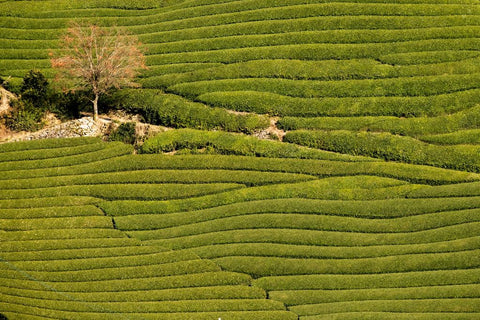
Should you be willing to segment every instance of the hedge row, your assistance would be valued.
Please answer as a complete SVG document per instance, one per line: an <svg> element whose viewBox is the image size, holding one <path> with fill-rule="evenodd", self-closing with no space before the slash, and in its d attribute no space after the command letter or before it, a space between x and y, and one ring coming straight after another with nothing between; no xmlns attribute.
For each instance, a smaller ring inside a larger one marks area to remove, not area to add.
<svg viewBox="0 0 480 320"><path fill-rule="evenodd" d="M76 248L72 247L68 249L62 249L59 241L55 241L60 247L53 250L42 250L30 251L21 250L13 252L3 252L2 255L3 259L10 261L38 261L61 260L77 260L92 258L101 258L114 257L129 256L151 254L162 252L162 250L151 246L142 246L134 240L119 242L117 242L115 246L101 246L99 242L103 240L97 240L97 247L89 248ZM111 245L115 243L110 243Z"/></svg>
<svg viewBox="0 0 480 320"><path fill-rule="evenodd" d="M345 44L306 44L288 45L268 46L192 52L173 53L147 56L147 63L150 65L193 62L212 62L231 63L262 59L289 59L312 60L378 58L386 54L425 51L452 50L476 50L480 41L478 38L466 38L462 39L442 39L420 40L395 43Z"/></svg>
<svg viewBox="0 0 480 320"><path fill-rule="evenodd" d="M460 145L456 146L440 146L428 144L412 138L397 136L387 133L372 133L366 132L354 133L342 130L336 131L303 131L291 131L284 137L284 141L298 144L347 154L368 156L381 158L391 161L400 161L410 163L424 164L447 168L477 172L480 170L480 166L478 157L479 147L475 146Z"/></svg>
<svg viewBox="0 0 480 320"><path fill-rule="evenodd" d="M223 65L219 63L181 63L179 64L163 65L151 66L146 70L142 71L138 76L140 78L145 78L158 77L162 75L174 74L181 73L194 72L198 70L205 69L215 68Z"/></svg>
<svg viewBox="0 0 480 320"><path fill-rule="evenodd" d="M111 228L105 229L96 228L94 229L43 229L24 231L11 231L2 235L4 240L5 239L14 243L19 241L46 240L60 240L62 241L66 239L82 239L89 238L93 239L116 238L123 238L125 235L110 227Z"/></svg>
<svg viewBox="0 0 480 320"><path fill-rule="evenodd" d="M73 217L51 218L9 219L0 219L0 229L7 231L20 231L25 230L48 229L56 229L60 228L69 229L75 229L80 227L85 228L108 228L112 226L112 222L110 218L102 216L87 216L85 217Z"/></svg>
<svg viewBox="0 0 480 320"><path fill-rule="evenodd" d="M34 169L43 168L55 168L64 166L66 167L79 164L103 160L110 158L118 157L124 155L131 154L134 148L121 142L111 142L104 148L99 150L81 154L66 156L59 158L51 158L35 160L25 160L3 163L0 169L0 171L10 171ZM49 154L49 149L42 151L46 154Z"/></svg>
<svg viewBox="0 0 480 320"><path fill-rule="evenodd" d="M111 203L103 203L102 207L110 214L115 216L115 220L125 228L130 225L141 229L158 228L168 228L185 225L196 224L207 221L237 216L267 214L294 214L300 212L304 214L330 216L341 216L354 218L375 219L385 219L383 223L387 224L393 219L398 222L405 221L421 221L425 219L424 214L439 220L434 222L430 220L429 224L437 227L445 221L440 216L451 217L457 212L459 217L453 218L460 222L477 221L470 216L475 214L480 201L480 197L468 197L470 198L426 199L392 199L386 200L350 201L299 199L287 199L261 200L238 203L204 209L194 208L190 211L182 213L174 211L170 213L161 206L166 203L156 202L145 203L126 201Z"/></svg>
<svg viewBox="0 0 480 320"><path fill-rule="evenodd" d="M360 161L368 159L350 157L322 151L285 144L278 141L263 140L252 137L216 131L201 131L189 129L183 129L179 130L172 130L159 134L152 138L146 140L140 149L141 153L156 153L176 151L184 149L189 150L195 150L207 148L206 152L228 155L243 155L260 157L325 159L331 160Z"/></svg>
<svg viewBox="0 0 480 320"><path fill-rule="evenodd" d="M206 93L199 96L196 99L211 106L245 112L251 112L281 116L313 117L322 116L395 116L400 117L437 116L442 114L460 111L475 106L480 98L480 89L469 90L431 96L401 97L380 97L306 98L290 97L268 92L246 91L225 91Z"/></svg>
<svg viewBox="0 0 480 320"><path fill-rule="evenodd" d="M32 160L36 160L52 158L59 158L67 156L86 154L108 148L108 145L104 143L94 143L77 146L42 149L30 150L18 151L4 152L0 153L0 162L19 161ZM2 167L3 165L6 163L2 163Z"/></svg>
<svg viewBox="0 0 480 320"><path fill-rule="evenodd" d="M414 232L446 227L453 225L480 221L478 209L458 212L443 212L439 214L433 214L395 219L365 219L306 214L269 214L265 213L259 214L252 214L233 217L222 218L215 220L166 228L162 226L161 216L155 217L148 216L144 217L146 221L138 223L138 219L131 219L131 216L116 218L116 226L122 230L143 230L160 229L155 233L162 238L170 238L230 230L253 229L294 229L355 232L372 233L391 233ZM153 221L152 225L146 222Z"/></svg>
<svg viewBox="0 0 480 320"><path fill-rule="evenodd" d="M289 229L254 229L226 231L165 239L157 239L157 233L153 231L129 231L128 234L145 241L149 244L164 246L175 250L180 249L199 247L207 245L243 243L271 243L301 245L328 246L361 246L384 245L397 245L416 244L454 240L460 237L464 238L477 236L480 228L480 222L470 223L423 231L392 234L376 234L345 232L324 231ZM465 256L466 262L480 263L471 257L476 253L466 251ZM242 272L252 275L251 270L227 269L231 271ZM279 269L259 264L272 273ZM446 267L441 263L437 263L437 267ZM242 259L248 261L249 257L245 255ZM305 271L296 274L306 274L310 273ZM312 265L317 264L312 259ZM303 260L301 259L291 259L293 264L293 260ZM311 259L303 259L307 262ZM326 259L327 263L332 259Z"/></svg>
<svg viewBox="0 0 480 320"><path fill-rule="evenodd" d="M309 61L280 59L266 59L221 65L217 65L196 70L183 71L183 64L179 64L177 68L171 69L163 75L161 72L147 74L149 77L140 82L146 87L166 87L181 83L214 79L222 79L271 77L295 79L311 79L334 80L352 79L373 78L384 78L394 73L394 67L382 64L375 60L369 59ZM211 65L210 64L192 64L195 65ZM164 66L151 67L154 68L160 68Z"/></svg>
<svg viewBox="0 0 480 320"><path fill-rule="evenodd" d="M353 317L359 320L373 320L377 319L388 320L437 320L439 317L446 320L474 320L479 317L477 313L468 313L456 312L452 313L444 312L436 312L438 313L430 312L405 312L401 313L397 312L371 312L366 311L362 312L349 312L308 316L303 316L302 320L348 320Z"/></svg>
<svg viewBox="0 0 480 320"><path fill-rule="evenodd" d="M57 310L67 311L80 315L73 318L68 317L67 319L83 319L80 317L83 313L83 318L93 319L85 315L95 309L99 316L107 310L111 313L141 314L158 313L154 316L158 319L160 314L167 313L181 313L233 311L252 311L285 310L285 306L280 302L264 299L235 299L195 300L163 301L154 302L148 301L133 301L112 303L104 302L97 302L92 305L77 301L64 301L17 297L4 295L3 297L4 303L12 303L34 307L55 312Z"/></svg>
<svg viewBox="0 0 480 320"><path fill-rule="evenodd" d="M219 286L240 286L247 285L251 282L251 278L247 274L243 274L221 271L209 272L190 274L141 278L133 277L130 279L94 281L76 282L47 282L47 284L62 292L95 292L114 292L114 293L133 290L133 291L170 289L191 288ZM33 290L45 290L44 286L40 283L31 280L17 279L0 278L1 283L8 283L9 286L17 288L30 288Z"/></svg>
<svg viewBox="0 0 480 320"><path fill-rule="evenodd" d="M96 206L90 205L78 205L69 207L65 206L51 207L41 208L37 208L5 209L0 209L0 219L26 219L45 218L66 217L87 216L102 215L102 213Z"/></svg>
<svg viewBox="0 0 480 320"><path fill-rule="evenodd" d="M472 256L478 255L479 250L472 250L463 252L407 255L386 257L355 259L296 259L264 257L228 257L212 259L225 270L241 272L249 274L255 278L266 276L308 274L355 274L388 273L437 270L474 268L480 265L479 259L472 259Z"/></svg>
<svg viewBox="0 0 480 320"><path fill-rule="evenodd" d="M45 208L47 209L53 207L63 207L65 206L70 208L74 206L95 205L99 200L92 197L84 197L62 196L58 196L53 198L29 198L28 201L24 199L0 200L0 209L17 209L40 208Z"/></svg>
<svg viewBox="0 0 480 320"><path fill-rule="evenodd" d="M480 72L480 67L477 59L470 59L461 61L411 66L393 66L384 64L372 59L326 60L313 61L286 59L265 59L222 65L207 63L199 63L152 66L148 71L142 73L145 78L140 82L146 87L158 87L162 88L181 83L196 81L219 79L252 78L269 77L291 79L338 80L399 77L443 75L448 74L467 74ZM186 67L192 65L191 70ZM22 77L26 72L21 73Z"/></svg>
<svg viewBox="0 0 480 320"><path fill-rule="evenodd" d="M147 64L152 65L177 64L190 62L195 63L231 63L262 59L290 59L311 60L350 59L373 58L377 59L385 54L425 51L452 50L476 50L480 39L474 38L466 38L462 39L436 39L411 41L396 43L342 44L307 44L267 46L192 52L171 53L147 56ZM41 69L50 67L50 62L46 59L39 60L35 59L8 59L0 62L0 70L5 70L1 73L8 73L8 70L37 68Z"/></svg>
<svg viewBox="0 0 480 320"><path fill-rule="evenodd" d="M319 212L326 213L339 213L352 212L357 215L375 216L379 217L384 216L402 216L450 210L476 208L479 202L479 197L468 197L436 199L390 199L370 201L324 201L316 202L312 200L302 199L286 200L288 199L279 199L277 195L274 202L265 201L264 205L269 205L274 208L285 206L285 202L293 201L294 207L296 202L306 203L308 205L321 204L326 206L329 205L329 211L324 210ZM129 201L101 202L99 205L108 213L115 216L124 215L158 213L165 213L183 211L190 211L211 208L215 212L215 210L223 210L223 208L213 208L214 207L237 203L239 200L246 200L250 201L246 206L248 212L253 209L253 204L261 205L257 202L251 202L256 199L244 197L241 199L241 194L237 192L236 198L234 195L235 192L201 197L197 199L183 199L180 201L173 200L169 201ZM255 191L263 190L258 187L252 191L244 190L254 195ZM373 212L364 211L360 206L364 206ZM398 211L393 208L397 206L404 211ZM414 204L420 208L410 208ZM257 200L261 196L256 192ZM374 190L364 189L366 192Z"/></svg>
<svg viewBox="0 0 480 320"><path fill-rule="evenodd" d="M155 290L112 292L81 292L69 293L68 296L86 302L120 302L137 301L141 302L154 301L202 300L239 299L265 299L265 292L260 288L255 288L243 286L216 286L208 287L188 288ZM38 297L38 291L9 288L3 291L0 286L0 291L13 295L32 298ZM43 299L50 300L61 299L56 292L43 291L41 294ZM66 296L63 300L68 300Z"/></svg>
<svg viewBox="0 0 480 320"><path fill-rule="evenodd" d="M39 241L35 240L12 240L15 242L15 246L12 245L13 242L9 240L4 241L0 244L3 254L8 255L11 251L13 255L23 251L28 257L30 253L34 256L36 251L39 255L48 250L54 253L57 249L60 252L64 251L71 252L74 250L80 250L85 248L89 249L96 248L106 248L128 246L137 242L125 237L122 238L119 237L115 238L96 238L74 239L48 240ZM162 247L157 247L157 252L161 251Z"/></svg>
<svg viewBox="0 0 480 320"><path fill-rule="evenodd" d="M102 173L78 175L24 179L4 180L0 180L0 188L4 190L11 189L25 189L60 186L77 185L102 184L148 183L179 183L183 184L214 183L237 183L249 186L254 186L279 183L289 183L312 180L316 178L309 175L272 172L217 170L150 170L146 169L144 170L109 173Z"/></svg>
<svg viewBox="0 0 480 320"><path fill-rule="evenodd" d="M39 169L35 170L19 170L2 172L1 179L10 180L25 178L34 178L101 173L138 170L156 169L189 170L206 170L219 169L276 172L285 172L321 176L368 175L393 178L410 182L435 185L474 181L480 180L480 175L474 173L410 164L376 161L359 162L357 161L370 158L353 157L347 156L358 162L299 159L266 158L243 156L207 155L172 156L168 155L144 155L118 157L94 162L65 167Z"/></svg>
<svg viewBox="0 0 480 320"><path fill-rule="evenodd" d="M64 196L84 196L95 197L112 200L117 199L136 199L151 200L155 199L159 200L172 199L180 199L194 197L228 191L244 187L244 185L232 183L187 184L170 184L117 184L79 185L30 189L13 189L2 191L0 199L21 199L42 198Z"/></svg>
<svg viewBox="0 0 480 320"><path fill-rule="evenodd" d="M422 190L416 190L409 194L408 197L416 198L435 197L466 197L480 195L480 185L476 183L462 183L458 184L454 184L447 186L437 186L430 188L426 188Z"/></svg>
<svg viewBox="0 0 480 320"><path fill-rule="evenodd" d="M80 137L82 138L59 139L43 139L27 141L21 141L12 143L8 143L0 144L0 153L8 152L29 151L41 149L48 149L52 152L55 152L55 148L71 148L79 146L83 146L89 144L97 144L101 141L99 138L87 137ZM107 146L106 144L103 146Z"/></svg>
<svg viewBox="0 0 480 320"><path fill-rule="evenodd" d="M333 130L372 131L383 131L401 135L420 136L419 138L428 142L429 137L421 136L430 134L454 132L460 130L480 127L480 119L479 115L480 107L477 106L470 109L458 112L453 114L434 117L403 118L382 116L376 117L316 117L312 118L286 117L279 119L277 126L284 130L313 129ZM434 143L439 142L441 136L437 139L432 137ZM453 136L462 135L461 131L457 134L453 134Z"/></svg>
<svg viewBox="0 0 480 320"><path fill-rule="evenodd" d="M420 52L402 53L386 55L380 57L380 61L392 65L415 65L430 64L446 62L464 60L472 58L478 57L478 54L473 51L447 51L430 51Z"/></svg>
<svg viewBox="0 0 480 320"><path fill-rule="evenodd" d="M182 252L164 251L166 252L154 253L136 254L125 256L97 257L86 257L82 259L70 259L50 261L47 263L44 261L16 261L15 264L18 268L25 271L46 272L56 272L89 270L108 268L138 267L156 265L161 270L164 266L168 267L169 264L186 262L194 260L200 265L209 265L209 262L199 263L198 256L191 253Z"/></svg>
<svg viewBox="0 0 480 320"><path fill-rule="evenodd" d="M179 52L188 52L237 48L269 46L293 44L314 43L380 43L433 39L447 39L474 38L478 32L478 27L460 27L446 28L425 28L413 30L341 30L288 32L272 34L257 34L232 36L208 38L176 41L167 42L157 37L151 39L146 46L148 54L159 54ZM4 59L31 59L48 58L48 51L43 48L34 48L25 46L21 48L11 48L5 47L0 50L0 57ZM436 62L460 60L468 58L477 57L479 53L473 52L445 54L448 58L435 58L424 61L420 59L419 64L432 61ZM398 60L386 56L384 62L391 64L402 64L402 59ZM49 48L55 48L59 45L51 43L55 46Z"/></svg>
<svg viewBox="0 0 480 320"><path fill-rule="evenodd" d="M327 290L277 291L269 292L269 297L274 300L282 301L287 305L301 305L345 301L380 300L385 300L428 299L466 298L477 298L478 294L474 292L478 289L478 285L471 285L432 286L409 288L368 289L352 290Z"/></svg>
<svg viewBox="0 0 480 320"><path fill-rule="evenodd" d="M170 276L197 273L219 271L219 267L212 262L198 259L194 260L175 262L158 265L157 264L149 265L143 265L109 268L109 272L105 272L105 268L97 269L89 269L74 271L59 271L55 272L43 271L28 271L30 275L40 281L57 282L82 282L87 281L92 282L106 280L119 280L135 278L144 278L151 277ZM2 276L6 278L17 279L24 279L24 275L10 270L2 270Z"/></svg>
<svg viewBox="0 0 480 320"><path fill-rule="evenodd" d="M133 33L139 35L141 41L145 43L165 42L192 39L254 34L267 34L315 30L374 29L405 29L442 28L468 26L478 26L479 22L476 16L462 15L414 16L323 16L311 11L312 5L299 5L294 7L276 8L267 8L258 10L217 15L195 16L187 19L180 16L178 20L166 21L170 13L157 15L153 14L136 17L118 17L110 16L116 11L94 10L97 15L104 14L101 20L95 19L100 24L104 26L120 25L125 26ZM59 17L63 12L53 19L32 20L19 17L2 17L0 28L0 37L6 39L58 39L61 29L65 27L70 19ZM73 14L80 15L83 13L78 11ZM268 3L270 7L276 4ZM229 3L230 8L233 3Z"/></svg>
<svg viewBox="0 0 480 320"><path fill-rule="evenodd" d="M169 20L185 20L202 18L203 25L207 21L206 17L210 17L213 21L209 24L225 24L248 20L266 20L269 16L271 20L299 17L318 16L356 16L360 15L397 16L427 16L472 15L479 14L475 4L440 4L420 3L416 5L409 5L393 3L363 3L366 1L354 1L358 3L321 3L325 1L307 4L303 1L294 1L279 1L274 4L264 1L258 1L254 3L250 1L243 1L236 3L225 3L206 5L200 5L182 9L162 11L156 10L123 10L101 9L107 7L114 8L119 6L108 3L74 7L70 4L65 6L70 10L57 10L63 8L50 4L53 10L48 10L45 6L29 4L27 8L23 7L19 9L18 4L2 3L2 12L4 16L19 16L33 18L58 18L123 16L127 24L135 24L142 25L157 22L165 22ZM169 29L179 28L174 23ZM248 19L246 13L250 13L252 17ZM292 4L295 10L291 9ZM125 8L122 3L121 8Z"/></svg>
<svg viewBox="0 0 480 320"><path fill-rule="evenodd" d="M6 313L8 316L17 317L28 320L39 320L56 318L76 320L82 320L86 318L93 320L115 320L126 314L113 312L107 313L102 309L97 313L93 311L85 312L66 311L46 309L26 306L22 304L16 304L4 303L5 308L13 311ZM162 320L209 320L217 318L219 315L222 319L237 320L266 319L273 320L297 320L298 316L292 312L276 310L272 311L260 311L231 311L197 312L169 312L160 314ZM142 319L158 320L160 315L146 311L145 313L128 313L129 317L138 317ZM32 314L37 315L32 319Z"/></svg>
<svg viewBox="0 0 480 320"><path fill-rule="evenodd" d="M472 129L468 130L462 130L454 132L444 134L432 135L421 136L420 140L431 143L442 145L468 144L480 144L480 129Z"/></svg>
<svg viewBox="0 0 480 320"><path fill-rule="evenodd" d="M187 97L193 99L203 94L215 92L250 91L268 92L290 97L311 98L334 97L342 98L347 97L368 97L401 96L409 97L414 96L431 96L479 88L477 84L480 80L480 74L472 74L462 75L441 75L421 77L408 77L385 79L352 80L332 81L297 80L283 79L255 78L202 81L178 84L168 88L168 90Z"/></svg>
<svg viewBox="0 0 480 320"><path fill-rule="evenodd" d="M308 258L327 259L366 258L396 255L443 252L452 252L477 249L479 242L479 236L470 238L434 243L422 244L371 246L365 246L361 247L357 246L350 247L332 246L320 246L298 245L267 243L244 243L213 245L209 245L183 250L194 253L205 259L233 256L253 256L276 257L310 259ZM284 302L286 300L276 299Z"/></svg>
<svg viewBox="0 0 480 320"><path fill-rule="evenodd" d="M279 290L335 290L358 289L395 288L402 288L426 286L439 286L469 284L476 284L480 278L480 268L474 268L470 269L441 270L416 272L375 274L358 274L354 275L346 274L339 275L323 274L300 275L290 276L280 276L261 278L253 281L253 285L261 287L268 291Z"/></svg>
<svg viewBox="0 0 480 320"><path fill-rule="evenodd" d="M270 34L253 34L233 36L221 36L217 35L211 38L205 38L186 40L168 39L173 42L162 41L161 37L150 40L146 46L149 54L159 54L179 52L189 52L211 50L220 50L225 49L282 45L310 43L385 43L432 39L446 39L475 38L478 33L478 27L472 26L467 27L435 28L426 28L411 30L344 30L312 31L308 30ZM434 58L418 61L421 63L462 60L468 58L478 57L478 54L473 51L465 53L444 53L448 56L444 58L438 58L438 55ZM395 57L385 57L385 62L391 64L402 64L402 59L396 61Z"/></svg>
<svg viewBox="0 0 480 320"><path fill-rule="evenodd" d="M115 100L120 101L119 107L134 113L140 113L148 123L173 127L191 127L201 129L222 129L228 131L245 132L249 133L268 126L268 120L263 117L255 115L237 115L230 113L223 109L219 108L210 108L202 104L191 102L175 95L170 95L154 90L123 90L115 95Z"/></svg>
<svg viewBox="0 0 480 320"><path fill-rule="evenodd" d="M480 305L480 299L472 298L463 299L459 298L451 298L447 299L409 299L405 300L395 299L390 300L385 299L370 301L336 302L324 304L317 304L291 307L290 309L301 316L321 314L327 314L343 312L396 312L441 313L478 313L480 312L479 303Z"/></svg>

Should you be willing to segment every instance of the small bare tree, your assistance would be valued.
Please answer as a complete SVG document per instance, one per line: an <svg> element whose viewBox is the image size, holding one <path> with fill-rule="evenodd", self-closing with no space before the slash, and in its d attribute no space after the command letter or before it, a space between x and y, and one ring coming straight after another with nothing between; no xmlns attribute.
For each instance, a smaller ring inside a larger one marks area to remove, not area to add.
<svg viewBox="0 0 480 320"><path fill-rule="evenodd" d="M63 84L64 88L70 91L83 90L88 90L92 92L92 97L94 120L98 120L98 100L100 95L106 94L110 88L136 87L140 86L133 80L140 69L146 68L144 56L140 50L141 45L135 37L125 34L117 28L107 30L95 25L88 25L73 23L66 34L61 40L61 49L59 57L52 57L51 61L52 67L58 70L56 81Z"/></svg>

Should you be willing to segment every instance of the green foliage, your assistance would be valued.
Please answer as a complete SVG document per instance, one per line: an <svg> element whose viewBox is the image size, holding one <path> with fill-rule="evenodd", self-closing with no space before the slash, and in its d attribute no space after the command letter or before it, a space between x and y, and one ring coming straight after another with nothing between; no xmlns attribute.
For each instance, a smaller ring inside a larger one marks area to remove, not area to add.
<svg viewBox="0 0 480 320"><path fill-rule="evenodd" d="M48 81L42 73L34 70L31 70L24 76L22 85L20 89L21 95L21 99L27 103L31 103L33 107L39 109L40 111L44 111L48 108L49 98L49 85Z"/></svg>
<svg viewBox="0 0 480 320"><path fill-rule="evenodd" d="M368 161L368 159L355 158L337 154L285 144L278 141L261 140L257 138L234 134L217 131L213 132L188 129L182 129L167 131L145 141L140 150L143 153L155 153L175 151L185 149L192 149L211 148L215 153L224 154L243 155L261 157L288 158L301 158L339 160Z"/></svg>
<svg viewBox="0 0 480 320"><path fill-rule="evenodd" d="M12 110L10 112L3 116L3 121L6 127L14 131L35 131L39 129L43 126L42 120L47 109L48 109L50 100L49 93L49 85L48 81L42 73L38 71L31 70L24 76L20 91L20 99L11 101Z"/></svg>
<svg viewBox="0 0 480 320"><path fill-rule="evenodd" d="M279 119L277 126L282 129L287 130L310 129L337 130L368 131L379 131L390 132L394 134L414 136L415 137L420 136L421 139L428 142L429 137L423 137L422 135L453 132L460 130L476 128L480 126L480 108L478 106L452 114L433 117L404 118L380 116L376 117L316 117L312 118L286 117ZM462 135L461 130L457 135ZM436 139L431 141L437 143Z"/></svg>
<svg viewBox="0 0 480 320"><path fill-rule="evenodd" d="M285 136L284 141L327 150L355 155L360 155L376 157L391 161L400 161L410 163L424 164L447 168L452 168L456 169L476 172L480 171L479 161L478 157L479 147L462 145L456 146L440 146L428 144L412 138L393 135L388 133L375 133L363 132L355 133L343 130L333 131L304 131L300 130L290 132Z"/></svg>
<svg viewBox="0 0 480 320"><path fill-rule="evenodd" d="M226 91L206 93L197 97L198 100L213 106L241 111L261 113L267 113L271 115L304 117L327 116L391 116L404 117L427 116L438 116L450 112L456 112L475 106L480 96L480 89L470 90L432 96L400 97L350 97L338 98L334 97L320 98L303 98L286 96L268 92L246 91Z"/></svg>
<svg viewBox="0 0 480 320"><path fill-rule="evenodd" d="M136 126L134 122L126 122L128 123L124 123L120 124L112 133L111 132L108 138L109 141L120 141L127 144L135 144L137 140L136 130Z"/></svg>
<svg viewBox="0 0 480 320"><path fill-rule="evenodd" d="M178 127L188 127L200 129L220 129L228 131L241 132L249 132L268 126L268 120L263 117L255 115L235 115L219 108L210 108L204 105L198 103L194 103L174 95L164 94L155 90L122 90L114 97L119 103L119 107L134 113L140 113L146 122L159 125Z"/></svg>
<svg viewBox="0 0 480 320"><path fill-rule="evenodd" d="M13 131L35 131L42 128L43 126L42 120L44 115L44 111L36 108L31 102L27 102L22 100L14 100L11 104L12 109L4 115L2 120L6 127Z"/></svg>
<svg viewBox="0 0 480 320"><path fill-rule="evenodd" d="M470 144L480 144L480 129L472 129L468 130L462 130L454 132L444 134L432 135L421 136L420 140L431 143L442 145Z"/></svg>

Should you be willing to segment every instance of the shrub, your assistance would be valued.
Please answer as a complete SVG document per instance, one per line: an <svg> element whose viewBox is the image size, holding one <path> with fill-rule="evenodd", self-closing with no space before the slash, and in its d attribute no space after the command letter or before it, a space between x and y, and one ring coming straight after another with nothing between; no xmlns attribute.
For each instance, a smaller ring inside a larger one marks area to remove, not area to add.
<svg viewBox="0 0 480 320"><path fill-rule="evenodd" d="M268 127L268 121L265 117L254 115L235 115L219 108L210 108L202 104L192 102L174 95L164 94L157 90L140 90L121 90L113 98L119 102L119 107L133 113L140 113L146 122L154 124L179 128L184 127L188 127L200 129L222 129L227 131L242 132L250 133L258 129Z"/></svg>
<svg viewBox="0 0 480 320"><path fill-rule="evenodd" d="M24 76L22 85L20 89L21 95L21 100L32 104L33 107L39 110L45 112L49 105L49 85L48 81L42 73L34 70L31 70Z"/></svg>
<svg viewBox="0 0 480 320"><path fill-rule="evenodd" d="M6 127L13 131L35 131L43 127L42 119L44 115L44 111L36 108L31 102L20 100L14 100L11 104L12 110L3 116L3 121Z"/></svg>
<svg viewBox="0 0 480 320"><path fill-rule="evenodd" d="M123 123L117 128L112 132L110 134L108 138L109 141L120 141L127 144L135 144L138 138L136 132L136 126L134 122L126 122L128 123Z"/></svg>
<svg viewBox="0 0 480 320"><path fill-rule="evenodd" d="M479 147L462 145L456 146L443 146L431 145L409 137L404 137L388 134L390 133L373 133L365 132L355 133L341 130L337 131L303 131L291 131L284 137L284 141L327 150L349 154L376 157L391 161L399 161L411 163L424 164L447 168L478 172L480 171L480 163L478 157Z"/></svg>
<svg viewBox="0 0 480 320"><path fill-rule="evenodd" d="M368 161L368 159L356 158L341 155L317 150L299 147L282 143L278 141L263 140L253 137L217 131L217 132L202 131L189 129L181 129L167 131L145 141L140 150L143 153L156 153L167 152L186 149L192 150L211 147L217 154L226 154L243 155L260 157L293 158L327 159L345 161Z"/></svg>

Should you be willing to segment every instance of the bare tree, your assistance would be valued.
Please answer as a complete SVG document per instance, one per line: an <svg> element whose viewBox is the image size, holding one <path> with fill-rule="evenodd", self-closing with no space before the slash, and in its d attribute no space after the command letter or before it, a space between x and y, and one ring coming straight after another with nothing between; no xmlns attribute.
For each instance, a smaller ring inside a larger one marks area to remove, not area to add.
<svg viewBox="0 0 480 320"><path fill-rule="evenodd" d="M85 25L74 23L68 30L67 34L61 39L61 48L60 55L51 59L52 67L58 70L56 81L63 84L64 88L71 91L80 90L88 90L92 92L92 97L94 120L98 120L98 102L99 96L108 92L110 88L133 87L140 86L133 81L139 70L145 68L145 58L140 49L141 45L135 37L125 34L117 28L107 30L96 25Z"/></svg>

